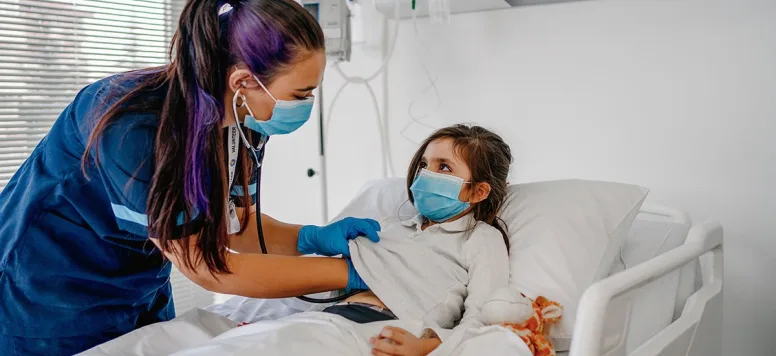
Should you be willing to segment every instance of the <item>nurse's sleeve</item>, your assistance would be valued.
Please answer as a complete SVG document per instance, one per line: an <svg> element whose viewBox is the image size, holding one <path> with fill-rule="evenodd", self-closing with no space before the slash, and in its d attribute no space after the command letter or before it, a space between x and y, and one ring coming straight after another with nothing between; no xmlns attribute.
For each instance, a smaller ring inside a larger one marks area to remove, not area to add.
<svg viewBox="0 0 776 356"><path fill-rule="evenodd" d="M99 163L95 167L104 184L110 203L110 207L120 230L127 232L139 239L147 239L149 235L148 227L149 221L146 210L154 169L154 143L156 132L156 126L143 117L120 117L105 130L97 145L99 152ZM201 228L201 222L195 218L191 221L184 221L183 213L178 213L178 226L176 236L187 236L197 233Z"/></svg>
<svg viewBox="0 0 776 356"><path fill-rule="evenodd" d="M236 181L231 190L230 195L234 202L235 202L235 206L244 208L250 206L255 205L257 201L257 187L258 181L257 176L255 170L249 174L249 179L247 189L247 195L251 198L249 199L246 198L246 189ZM241 174L238 169L238 177L240 173Z"/></svg>
<svg viewBox="0 0 776 356"><path fill-rule="evenodd" d="M249 179L247 188L247 192L239 182L240 181L236 178L230 193L231 197L235 203L235 206L244 208L250 206L254 206L257 202L258 196L257 196L258 178L256 170L254 169L249 174ZM260 142L260 137L257 135L252 135L251 139L255 148ZM253 155L246 149L242 149L241 156L246 155L253 161ZM238 177L242 174L241 170L242 167L238 165L237 173L236 177ZM246 199L246 195L250 197L250 199Z"/></svg>

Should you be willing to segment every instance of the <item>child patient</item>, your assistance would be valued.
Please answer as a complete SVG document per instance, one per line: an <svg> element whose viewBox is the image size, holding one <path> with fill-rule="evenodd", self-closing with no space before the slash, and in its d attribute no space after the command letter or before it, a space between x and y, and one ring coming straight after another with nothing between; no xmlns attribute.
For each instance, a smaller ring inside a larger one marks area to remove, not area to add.
<svg viewBox="0 0 776 356"><path fill-rule="evenodd" d="M454 327L469 328L483 325L478 319L479 309L493 291L508 285L508 238L497 216L507 192L507 178L512 157L509 146L496 134L477 126L456 125L438 130L422 143L409 166L407 182L409 198L420 214L408 220L390 217L382 222L381 242L374 243L364 237L353 240L349 244L352 261L357 271L370 290L351 297L344 302L324 310L360 323L397 319L420 320L430 327L421 339L402 329L388 327L371 340L374 355L426 355L436 348Z"/></svg>

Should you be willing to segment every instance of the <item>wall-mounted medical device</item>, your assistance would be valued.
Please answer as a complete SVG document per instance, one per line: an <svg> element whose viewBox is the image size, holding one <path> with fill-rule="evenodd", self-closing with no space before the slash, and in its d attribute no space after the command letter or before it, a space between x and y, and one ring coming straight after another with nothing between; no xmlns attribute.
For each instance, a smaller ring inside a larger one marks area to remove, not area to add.
<svg viewBox="0 0 776 356"><path fill-rule="evenodd" d="M413 7L417 17L424 17L429 16L429 9L439 8L440 6L452 14L459 13L506 9L520 6L539 5L584 0L374 0L378 11L388 16L394 16L396 2L400 1L400 18L407 19L412 17Z"/></svg>
<svg viewBox="0 0 776 356"><path fill-rule="evenodd" d="M350 12L345 0L297 0L316 18L322 27L325 39L327 56L342 61L349 61L351 53L351 43Z"/></svg>

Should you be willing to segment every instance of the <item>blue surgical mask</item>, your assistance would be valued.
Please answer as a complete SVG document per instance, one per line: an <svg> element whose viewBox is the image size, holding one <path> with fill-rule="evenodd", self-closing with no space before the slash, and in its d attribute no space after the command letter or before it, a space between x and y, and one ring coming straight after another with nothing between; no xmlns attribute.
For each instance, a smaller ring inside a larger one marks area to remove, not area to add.
<svg viewBox="0 0 776 356"><path fill-rule="evenodd" d="M254 78L270 97L276 102L270 120L264 121L257 120L248 106L249 115L246 115L243 125L248 128L265 136L281 135L290 133L295 131L305 124L309 120L314 104L314 97L309 97L303 100L288 101L276 99L258 78Z"/></svg>
<svg viewBox="0 0 776 356"><path fill-rule="evenodd" d="M455 176L432 172L426 169L422 169L409 189L411 190L414 200L414 204L419 213L429 220L436 222L443 222L452 218L460 214L470 207L470 203L459 201L458 197L461 191L463 184L468 183L461 178Z"/></svg>

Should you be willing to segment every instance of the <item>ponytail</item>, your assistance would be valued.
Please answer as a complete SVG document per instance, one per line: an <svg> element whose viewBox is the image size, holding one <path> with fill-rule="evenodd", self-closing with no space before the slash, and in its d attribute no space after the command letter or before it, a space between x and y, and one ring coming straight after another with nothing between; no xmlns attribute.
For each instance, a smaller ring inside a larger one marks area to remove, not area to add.
<svg viewBox="0 0 776 356"><path fill-rule="evenodd" d="M119 98L99 119L91 134L82 162L84 173L91 151L110 122L124 112L137 110L156 105L153 111L159 114L159 124L155 138L154 170L147 203L149 237L157 238L163 251L170 251L173 240L181 240L177 253L190 270L202 260L212 274L230 273L226 260L228 241L226 218L227 201L229 197L222 129L225 111L224 95L227 91L227 72L234 64L243 64L268 82L290 64L296 52L321 50L325 47L323 33L314 17L293 0L230 0L231 11L219 12L226 2L215 0L188 0L181 13L177 31L173 37L170 52L171 61L168 65L125 74L124 80L131 78L137 83L129 93L118 93ZM247 192L248 173L253 165L245 155L239 155L243 174L235 181ZM150 101L140 97L143 92L167 85L167 92L163 100ZM244 209L243 230L250 215L249 209ZM196 234L196 243L190 244L186 239ZM245 196L243 206L250 206L250 196ZM95 163L99 165L99 152L95 152ZM202 226L197 232L186 227ZM178 226L182 215L185 224Z"/></svg>
<svg viewBox="0 0 776 356"><path fill-rule="evenodd" d="M166 100L162 108L160 123L156 139L155 165L156 169L148 200L149 233L158 239L163 250L169 250L169 242L177 238L187 239L188 231L176 232L179 213L183 212L186 222L197 218L203 222L196 244L196 254L192 255L188 243L181 244L183 261L191 269L201 258L212 273L229 273L225 258L227 252L228 240L224 223L227 191L221 131L224 114L224 104L225 80L228 63L218 13L219 2L215 0L193 0L188 2L181 13L178 31L173 38L171 54L173 61L169 68L169 86Z"/></svg>

